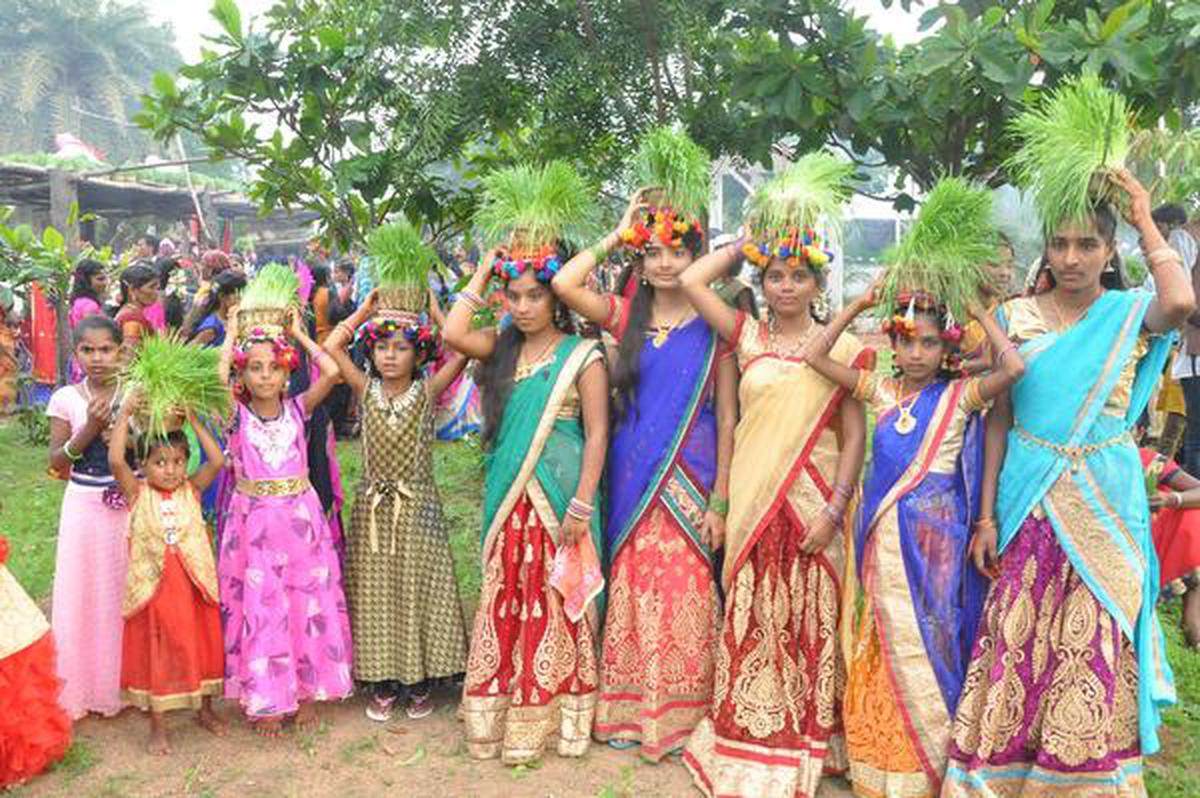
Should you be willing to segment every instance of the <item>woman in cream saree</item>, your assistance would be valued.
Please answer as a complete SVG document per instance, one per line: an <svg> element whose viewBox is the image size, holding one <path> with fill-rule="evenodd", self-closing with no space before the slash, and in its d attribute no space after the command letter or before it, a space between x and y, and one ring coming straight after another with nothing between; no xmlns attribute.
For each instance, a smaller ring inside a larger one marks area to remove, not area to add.
<svg viewBox="0 0 1200 798"><path fill-rule="evenodd" d="M824 772L843 772L847 763L839 713L846 671L837 645L843 549L840 534L843 513L862 462L865 421L862 406L848 397L847 392L815 373L799 356L805 344L824 329L812 318L809 303L819 290L819 272L804 263L790 265L777 257L766 267L763 282L772 320L757 321L726 306L707 284L730 267L740 251L735 245L706 256L684 275L683 286L698 310L734 348L742 375L739 391L741 417L736 428L722 581L726 592L724 622L718 642L713 706L689 739L683 760L706 795L814 796ZM846 366L869 367L873 354L847 334L838 340L830 356Z"/></svg>

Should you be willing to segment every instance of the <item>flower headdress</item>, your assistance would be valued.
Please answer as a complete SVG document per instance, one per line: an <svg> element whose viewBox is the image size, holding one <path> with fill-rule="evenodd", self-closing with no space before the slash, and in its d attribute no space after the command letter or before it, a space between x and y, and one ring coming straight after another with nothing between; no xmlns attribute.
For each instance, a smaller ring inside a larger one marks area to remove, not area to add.
<svg viewBox="0 0 1200 798"><path fill-rule="evenodd" d="M849 198L851 191L848 181L853 172L853 166L819 150L805 155L756 190L747 202L746 217L750 239L742 249L747 259L760 268L765 268L776 256L795 266L805 263L815 269L821 269L829 264L833 256L816 231L821 223L837 226L842 208Z"/></svg>
<svg viewBox="0 0 1200 798"><path fill-rule="evenodd" d="M947 330L955 317L966 319L970 308L978 297L980 285L985 278L981 266L995 257L1001 239L992 219L992 199L989 192L961 178L943 178L929 193L922 204L916 218L901 241L886 257L889 267L879 293L879 309L890 316L896 307L912 304L912 295L927 295L946 308ZM901 297L911 297L906 304Z"/></svg>
<svg viewBox="0 0 1200 798"><path fill-rule="evenodd" d="M636 251L642 251L651 240L657 239L664 247L677 248L685 245L685 239L691 236L698 242L703 242L704 230L701 220L708 200L711 182L711 161L707 152L697 144L681 128L661 127L651 131L642 141L633 161L633 181L635 185L652 187L646 198L652 206L620 234L623 244Z"/></svg>
<svg viewBox="0 0 1200 798"><path fill-rule="evenodd" d="M298 307L299 279L292 269L282 264L272 263L263 267L242 292L238 308L237 330L238 338L232 364L237 371L245 368L249 349L256 344L270 344L280 366L290 371L300 366L299 354L291 343L287 331L288 314Z"/></svg>
<svg viewBox="0 0 1200 798"><path fill-rule="evenodd" d="M548 283L562 266L557 251L557 243L580 245L594 232L596 211L595 192L571 166L561 161L553 161L543 166L520 165L494 171L482 179L482 199L474 220L490 244L504 243L507 247L506 257L494 265L494 275L507 282L532 269L539 282Z"/></svg>
<svg viewBox="0 0 1200 798"><path fill-rule="evenodd" d="M912 338L916 332L916 324L915 317L918 312L928 313L941 320L943 326L938 336L950 346L943 365L948 370L956 372L961 369L961 354L958 348L963 335L962 326L943 302L934 295L923 291L901 291L895 298L894 303L880 306L890 308L891 315L882 322L881 331L895 342L895 338Z"/></svg>
<svg viewBox="0 0 1200 798"><path fill-rule="evenodd" d="M155 437L165 437L177 424L179 414L191 412L201 415L225 416L229 408L229 394L219 375L220 352L216 349L191 346L175 335L147 336L136 349L133 360L123 369L120 379L123 393L135 388L145 401L136 418L142 432Z"/></svg>
<svg viewBox="0 0 1200 798"><path fill-rule="evenodd" d="M408 219L402 218L379 227L367 239L367 250L374 273L375 283L379 290L380 316L386 317L395 313L414 315L424 312L428 303L428 273L438 259L437 252L423 240L418 229Z"/></svg>
<svg viewBox="0 0 1200 798"><path fill-rule="evenodd" d="M355 343L364 343L371 348L379 341L389 339L398 334L403 335L415 352L417 369L422 368L436 358L440 344L440 336L425 313L408 319L400 319L392 317L371 320L357 330Z"/></svg>
<svg viewBox="0 0 1200 798"><path fill-rule="evenodd" d="M1015 184L1031 193L1045 232L1050 235L1060 224L1086 219L1094 203L1111 201L1117 196L1108 175L1124 166L1132 140L1132 116L1122 95L1105 87L1096 73L1086 72L1062 83L1039 103L1016 117L1010 124L1010 130L1020 146L1005 164Z"/></svg>

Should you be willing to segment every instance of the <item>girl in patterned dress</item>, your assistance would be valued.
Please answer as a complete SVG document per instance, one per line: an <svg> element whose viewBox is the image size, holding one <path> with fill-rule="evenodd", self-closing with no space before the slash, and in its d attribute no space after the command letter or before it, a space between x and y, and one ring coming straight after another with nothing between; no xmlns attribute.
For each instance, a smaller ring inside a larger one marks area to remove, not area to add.
<svg viewBox="0 0 1200 798"><path fill-rule="evenodd" d="M421 370L437 355L437 340L430 326L417 318L375 317L379 293L373 291L361 307L331 333L324 344L362 405L363 477L357 493L346 550L346 593L355 644L354 679L372 684L373 696L365 714L374 721L387 722L402 690L408 697L407 715L415 720L431 714L430 681L464 672L466 657L466 635L447 529L433 474L433 400L461 373L466 360L455 354L435 373L424 377ZM346 349L357 329L369 355L367 374L355 366Z"/></svg>
<svg viewBox="0 0 1200 798"><path fill-rule="evenodd" d="M222 373L235 369L237 398L227 449L236 485L225 511L218 557L218 576L226 655L225 698L238 700L259 734L277 737L283 720L293 715L298 726L314 726L317 719L311 702L343 699L352 692L350 631L342 585L341 566L321 503L309 479L305 423L338 379L338 367L304 331L298 313L292 312L290 332L320 366L321 376L301 395L289 398L285 393L290 373L300 360L282 328L267 324L239 332L237 312L232 309L222 360Z"/></svg>

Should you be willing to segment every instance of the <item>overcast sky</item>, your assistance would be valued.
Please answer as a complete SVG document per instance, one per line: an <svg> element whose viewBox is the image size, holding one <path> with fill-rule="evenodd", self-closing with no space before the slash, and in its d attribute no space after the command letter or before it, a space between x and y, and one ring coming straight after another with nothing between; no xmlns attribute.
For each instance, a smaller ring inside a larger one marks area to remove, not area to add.
<svg viewBox="0 0 1200 798"><path fill-rule="evenodd" d="M218 24L209 16L210 0L143 0L153 16L162 21L171 23L175 30L179 47L185 59L192 62L198 58L203 36L216 34ZM898 0L890 10L885 10L880 0L849 0L849 5L860 13L866 14L871 20L872 27L883 33L890 33L901 44L916 38L917 14L905 14L900 8ZM263 12L272 5L272 0L237 0L244 19Z"/></svg>

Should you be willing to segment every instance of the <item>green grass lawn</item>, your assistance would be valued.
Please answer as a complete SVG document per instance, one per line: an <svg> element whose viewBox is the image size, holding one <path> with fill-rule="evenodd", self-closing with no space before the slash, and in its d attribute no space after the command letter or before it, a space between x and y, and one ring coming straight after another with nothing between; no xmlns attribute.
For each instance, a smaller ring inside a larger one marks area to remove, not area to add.
<svg viewBox="0 0 1200 798"><path fill-rule="evenodd" d="M47 598L52 583L57 516L64 484L45 476L45 451L27 445L20 427L12 423L0 425L0 495L4 496L0 512L0 530L11 542L9 565L14 574L38 600ZM1168 657L1174 670L1180 702L1165 713L1164 752L1149 762L1147 781L1150 795L1156 798L1192 798L1200 794L1200 654L1184 650L1179 624L1179 604L1173 601L1161 614L1168 641ZM476 441L448 444L439 442L435 450L436 478L450 528L451 541L463 600L469 612L476 604L480 586L479 535L483 485L482 457ZM343 443L337 448L350 500L361 473L358 443Z"/></svg>

